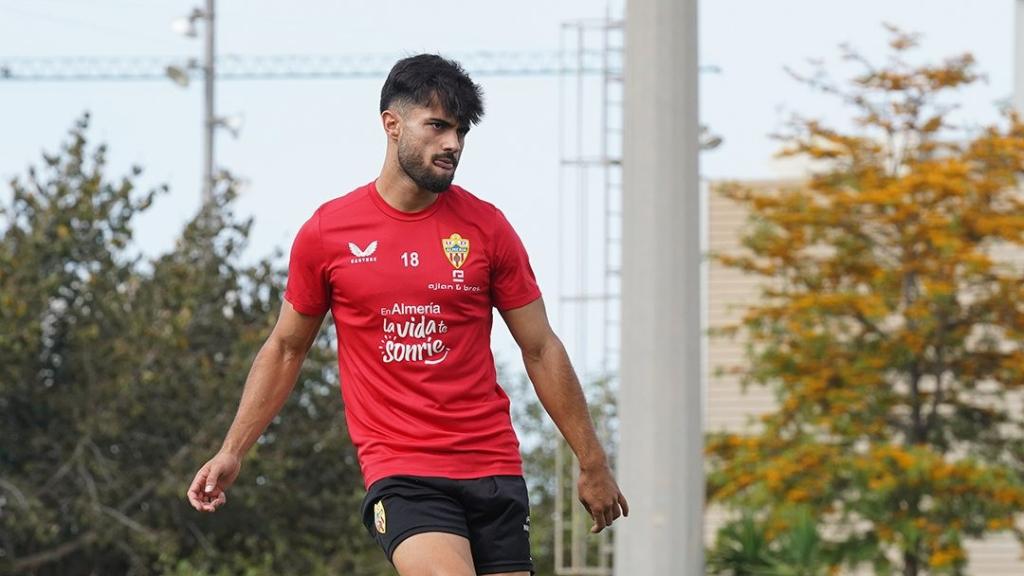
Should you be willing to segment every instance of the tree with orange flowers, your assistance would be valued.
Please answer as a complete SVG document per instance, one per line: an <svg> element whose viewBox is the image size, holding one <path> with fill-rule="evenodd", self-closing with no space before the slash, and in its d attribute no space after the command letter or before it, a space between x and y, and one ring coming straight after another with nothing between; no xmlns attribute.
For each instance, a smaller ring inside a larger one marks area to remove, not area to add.
<svg viewBox="0 0 1024 576"><path fill-rule="evenodd" d="M809 160L815 168L801 186L772 192L727 185L722 193L748 208L753 217L739 253L714 255L719 262L763 279L762 297L729 332L748 342L748 362L738 369L747 384L773 387L778 405L745 434L720 433L708 436L708 498L742 514L744 519L725 526L708 559L722 574L819 573L815 571L770 572L783 536L792 531L793 509L811 511L825 574L844 566L869 564L877 574L925 575L966 573L965 540L1007 530L1024 540L1017 516L1024 511L1024 417L1021 406L1024 376L1024 196L1018 183L1024 171L1024 123L1010 110L993 126L971 130L954 125L952 96L980 78L971 55L962 55L935 65L911 64L908 58L917 44L917 37L891 28L892 57L880 66L847 49L845 56L863 69L847 83L834 84L821 74L797 78L853 106L857 128L847 132L807 118L795 119L781 155ZM754 547L745 567L729 566L715 550L736 550ZM747 534L753 525L762 542L729 547L729 534Z"/></svg>

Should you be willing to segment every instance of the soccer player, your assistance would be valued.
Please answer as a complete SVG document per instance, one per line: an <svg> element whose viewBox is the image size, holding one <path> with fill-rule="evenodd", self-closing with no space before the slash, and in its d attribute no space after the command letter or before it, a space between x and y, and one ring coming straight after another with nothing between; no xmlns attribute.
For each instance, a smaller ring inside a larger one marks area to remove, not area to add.
<svg viewBox="0 0 1024 576"><path fill-rule="evenodd" d="M582 390L563 346L550 327L540 293L522 243L500 210L452 183L469 130L483 115L481 91L456 62L434 55L417 55L396 62L381 91L380 112L387 145L383 169L376 180L321 206L298 232L291 252L285 300L277 324L254 361L235 418L218 453L199 469L187 492L195 509L211 513L226 503L226 492L238 476L243 456L283 405L326 313L331 311L338 337L341 387L349 433L355 445L367 492L362 508L363 523L402 576L472 576L478 574L526 576L534 571L529 545L529 508L518 443L511 424L508 398L498 383L490 343L493 307L498 309L519 347L538 397L579 459L579 498L594 519L591 532L599 532L629 512L592 425Z"/></svg>

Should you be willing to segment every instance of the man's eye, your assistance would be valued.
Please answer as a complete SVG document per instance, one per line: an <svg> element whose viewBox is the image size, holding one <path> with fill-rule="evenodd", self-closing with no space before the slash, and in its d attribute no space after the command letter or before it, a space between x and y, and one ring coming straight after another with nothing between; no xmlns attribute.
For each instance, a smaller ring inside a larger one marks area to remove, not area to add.
<svg viewBox="0 0 1024 576"><path fill-rule="evenodd" d="M443 123L439 122L431 122L430 125L434 127L439 129L444 127Z"/></svg>

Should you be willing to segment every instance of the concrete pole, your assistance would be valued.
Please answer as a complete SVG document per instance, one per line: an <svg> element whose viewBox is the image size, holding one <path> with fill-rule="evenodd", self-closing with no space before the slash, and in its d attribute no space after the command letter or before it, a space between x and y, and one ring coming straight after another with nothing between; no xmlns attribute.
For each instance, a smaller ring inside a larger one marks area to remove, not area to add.
<svg viewBox="0 0 1024 576"><path fill-rule="evenodd" d="M206 0L205 18L205 39L203 71L204 75L204 92L203 171L202 204L212 201L214 178L214 139L216 128L216 116L214 106L215 84L215 0Z"/></svg>
<svg viewBox="0 0 1024 576"><path fill-rule="evenodd" d="M701 354L700 209L698 167L698 80L697 0L628 0L626 13L625 108L623 176L622 355L619 399L620 443L617 465L620 485L631 506L631 517L616 523L615 574L619 576L703 575L703 505L704 495Z"/></svg>
<svg viewBox="0 0 1024 576"><path fill-rule="evenodd" d="M1014 108L1019 114L1024 114L1024 0L1015 0L1015 6L1014 29L1014 58L1013 62L1014 72L1014 80L1013 103Z"/></svg>

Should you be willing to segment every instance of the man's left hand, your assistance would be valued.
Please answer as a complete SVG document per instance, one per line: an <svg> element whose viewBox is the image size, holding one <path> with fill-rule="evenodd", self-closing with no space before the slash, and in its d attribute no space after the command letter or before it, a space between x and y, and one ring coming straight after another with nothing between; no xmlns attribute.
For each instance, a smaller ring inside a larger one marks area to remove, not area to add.
<svg viewBox="0 0 1024 576"><path fill-rule="evenodd" d="M629 511L626 499L619 489L610 469L606 464L592 468L581 468L578 483L579 500L590 514L595 522L591 529L591 533L599 533L621 516L628 516Z"/></svg>

